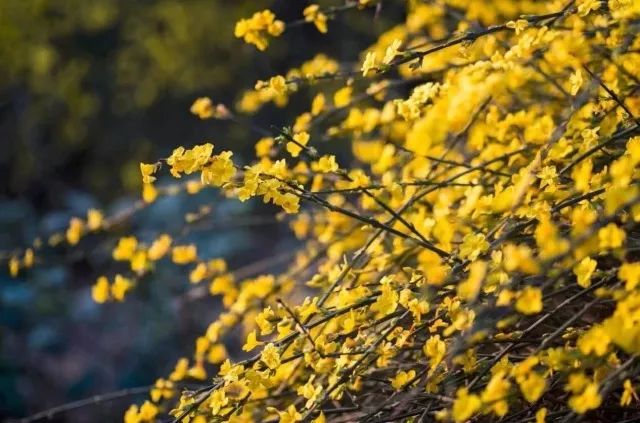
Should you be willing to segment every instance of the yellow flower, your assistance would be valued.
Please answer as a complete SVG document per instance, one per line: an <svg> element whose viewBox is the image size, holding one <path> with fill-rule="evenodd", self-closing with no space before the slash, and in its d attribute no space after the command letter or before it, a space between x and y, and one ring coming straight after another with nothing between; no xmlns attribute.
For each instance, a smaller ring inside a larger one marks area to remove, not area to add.
<svg viewBox="0 0 640 423"><path fill-rule="evenodd" d="M505 399L507 396L511 385L505 376L505 372L499 371L494 374L481 395L482 402L491 408L496 415L500 417L504 416L508 411L508 404Z"/></svg>
<svg viewBox="0 0 640 423"><path fill-rule="evenodd" d="M638 197L638 188L632 185L628 186L631 175L630 171L626 176L611 176L616 181L616 185L621 184L619 185L607 190L604 196L604 207L606 215L614 215L616 211L631 199ZM612 164L611 170L612 172L614 168Z"/></svg>
<svg viewBox="0 0 640 423"><path fill-rule="evenodd" d="M327 173L336 172L339 168L334 155L325 155L320 158L317 163L312 163L312 170L323 173Z"/></svg>
<svg viewBox="0 0 640 423"><path fill-rule="evenodd" d="M518 35L527 28L529 24L527 20L521 19L514 21L509 21L506 26L511 29L515 30L516 35Z"/></svg>
<svg viewBox="0 0 640 423"><path fill-rule="evenodd" d="M625 288L628 292L634 290L640 281L640 262L633 263L623 263L620 267L618 271L617 275L619 279L625 281Z"/></svg>
<svg viewBox="0 0 640 423"><path fill-rule="evenodd" d="M393 60L398 54L398 50L402 43L402 41L398 39L396 39L386 48L385 53L382 63L389 65Z"/></svg>
<svg viewBox="0 0 640 423"><path fill-rule="evenodd" d="M557 182L558 175L555 166L545 166L540 171L537 176L541 179L540 186L541 188L545 188L545 192L553 193L557 191Z"/></svg>
<svg viewBox="0 0 640 423"><path fill-rule="evenodd" d="M486 262L480 260L478 261L474 261L469 267L469 275L467 279L459 284L457 288L457 293L460 298L467 301L474 301L480 290L482 282L486 275L488 266Z"/></svg>
<svg viewBox="0 0 640 423"><path fill-rule="evenodd" d="M281 361L278 349L272 342L266 345L261 354L261 360L266 364L268 368L274 370L279 366Z"/></svg>
<svg viewBox="0 0 640 423"><path fill-rule="evenodd" d="M225 275L220 275L214 278L210 285L209 292L214 295L226 294L235 290L234 282L233 278L231 274L223 274Z"/></svg>
<svg viewBox="0 0 640 423"><path fill-rule="evenodd" d="M346 86L336 91L333 98L335 108L340 108L346 106L351 102L352 92L353 90L351 86Z"/></svg>
<svg viewBox="0 0 640 423"><path fill-rule="evenodd" d="M181 245L173 247L172 252L172 261L177 264L187 264L193 262L197 260L197 249L195 245Z"/></svg>
<svg viewBox="0 0 640 423"><path fill-rule="evenodd" d="M158 192L153 184L143 184L142 197L144 202L148 204L153 203L157 197L158 193Z"/></svg>
<svg viewBox="0 0 640 423"><path fill-rule="evenodd" d="M211 271L215 273L219 273L226 272L227 270L227 262L220 258L216 258L218 259L209 260L208 264L207 265Z"/></svg>
<svg viewBox="0 0 640 423"><path fill-rule="evenodd" d="M239 380L243 376L244 372L244 366L238 364L234 365L228 359L220 366L219 375L224 377L225 381L230 382L235 382Z"/></svg>
<svg viewBox="0 0 640 423"><path fill-rule="evenodd" d="M589 257L585 257L573 268L573 272L576 276L578 285L584 288L588 288L591 284L591 277L597 266L597 262Z"/></svg>
<svg viewBox="0 0 640 423"><path fill-rule="evenodd" d="M115 300L119 301L123 301L125 296L126 292L130 290L133 286L132 282L129 279L117 274L111 287L111 294Z"/></svg>
<svg viewBox="0 0 640 423"><path fill-rule="evenodd" d="M182 380L186 377L189 366L189 362L186 358L182 358L178 360L174 369L168 378L172 381L178 381Z"/></svg>
<svg viewBox="0 0 640 423"><path fill-rule="evenodd" d="M326 102L326 99L324 95L325 94L319 93L314 98L311 105L311 113L314 117L318 115L324 110Z"/></svg>
<svg viewBox="0 0 640 423"><path fill-rule="evenodd" d="M579 0L576 2L577 6L578 15L582 17L588 15L591 11L598 10L601 5L601 0Z"/></svg>
<svg viewBox="0 0 640 423"><path fill-rule="evenodd" d="M195 284L200 282L207 276L208 270L207 266L206 264L201 262L197 264L195 268L190 272L189 276L189 280L190 282Z"/></svg>
<svg viewBox="0 0 640 423"><path fill-rule="evenodd" d="M303 321L307 320L310 316L320 311L317 305L319 299L315 297L312 300L310 297L306 297L302 304L296 308L296 312L300 319Z"/></svg>
<svg viewBox="0 0 640 423"><path fill-rule="evenodd" d="M371 307L371 311L377 312L381 315L387 315L394 312L397 308L399 300L398 294L391 285L390 281L382 281L381 283L380 294L377 299L375 303Z"/></svg>
<svg viewBox="0 0 640 423"><path fill-rule="evenodd" d="M110 296L110 289L108 279L104 276L100 276L92 287L91 292L92 297L95 302L100 304L104 303L109 300Z"/></svg>
<svg viewBox="0 0 640 423"><path fill-rule="evenodd" d="M74 217L70 221L68 229L66 231L66 236L67 242L71 245L76 245L79 241L84 231L84 220Z"/></svg>
<svg viewBox="0 0 640 423"><path fill-rule="evenodd" d="M405 121L412 121L420 117L420 105L415 101L411 99L404 101L396 100L394 104L395 104L397 109L397 113L402 116Z"/></svg>
<svg viewBox="0 0 640 423"><path fill-rule="evenodd" d="M589 379L582 373L573 373L569 375L567 387L566 385L565 390L569 391L575 394L582 392L589 383Z"/></svg>
<svg viewBox="0 0 640 423"><path fill-rule="evenodd" d="M149 184L155 181L157 179L153 176L159 167L158 163L150 164L140 163L140 169L143 183Z"/></svg>
<svg viewBox="0 0 640 423"><path fill-rule="evenodd" d="M112 253L113 259L117 261L126 261L131 259L136 251L138 244L137 239L133 236L120 238L117 245Z"/></svg>
<svg viewBox="0 0 640 423"><path fill-rule="evenodd" d="M578 69L571 75L569 79L570 89L570 93L575 96L582 86L584 81L582 73L580 69Z"/></svg>
<svg viewBox="0 0 640 423"><path fill-rule="evenodd" d="M255 148L256 152L256 156L260 158L264 157L269 156L275 140L271 137L266 137L261 139L256 143Z"/></svg>
<svg viewBox="0 0 640 423"><path fill-rule="evenodd" d="M202 363L197 362L194 366L188 369L187 374L190 377L199 380L205 380L207 376L206 370L202 364Z"/></svg>
<svg viewBox="0 0 640 423"><path fill-rule="evenodd" d="M147 400L143 404L140 408L139 416L142 421L149 422L153 421L159 412L157 406Z"/></svg>
<svg viewBox="0 0 640 423"><path fill-rule="evenodd" d="M623 386L624 389L620 399L620 405L624 407L625 406L630 406L632 399L638 400L638 396L632 384L630 379L625 379Z"/></svg>
<svg viewBox="0 0 640 423"><path fill-rule="evenodd" d="M252 330L248 335L245 343L242 348L243 351L247 351L248 352L265 343L262 342L257 340L257 335L256 330Z"/></svg>
<svg viewBox="0 0 640 423"><path fill-rule="evenodd" d="M423 348L424 353L430 360L430 368L435 369L445 356L446 352L446 345L444 341L440 339L440 335L436 335L429 338L426 342Z"/></svg>
<svg viewBox="0 0 640 423"><path fill-rule="evenodd" d="M157 402L163 399L167 399L172 398L175 392L173 382L161 378L156 380L154 387L150 390L150 396L153 402Z"/></svg>
<svg viewBox="0 0 640 423"><path fill-rule="evenodd" d="M210 347L207 359L210 363L215 364L219 364L223 362L228 356L226 348L223 344L215 344Z"/></svg>
<svg viewBox="0 0 640 423"><path fill-rule="evenodd" d="M625 231L617 226L615 223L609 223L608 225L598 231L598 236L600 248L605 249L613 249L621 247L625 240L626 236Z"/></svg>
<svg viewBox="0 0 640 423"><path fill-rule="evenodd" d="M545 378L540 375L536 371L531 371L524 376L517 377L517 381L520 387L520 389L524 397L528 402L533 403L537 401L542 395L546 386Z"/></svg>
<svg viewBox="0 0 640 423"><path fill-rule="evenodd" d="M307 383L297 388L297 394L303 396L307 401L304 407L310 408L313 404L319 398L323 388L321 384L317 386L314 386L313 381L316 375L311 375L307 382Z"/></svg>
<svg viewBox="0 0 640 423"><path fill-rule="evenodd" d="M134 404L129 407L125 413L124 418L124 423L140 423L141 421L140 417L139 416L139 410L138 406Z"/></svg>
<svg viewBox="0 0 640 423"><path fill-rule="evenodd" d="M104 218L103 213L99 210L93 209L89 209L87 213L87 226L90 231L95 231L101 228L103 224Z"/></svg>
<svg viewBox="0 0 640 423"><path fill-rule="evenodd" d="M205 336L201 336L196 339L194 355L196 358L196 360L201 360L201 359L207 351L211 344L211 341Z"/></svg>
<svg viewBox="0 0 640 423"><path fill-rule="evenodd" d="M223 408L227 405L229 401L223 389L216 389L211 395L209 402L211 409L212 415L218 415Z"/></svg>
<svg viewBox="0 0 640 423"><path fill-rule="evenodd" d="M152 243L147 252L147 256L149 260L156 261L162 258L169 251L172 241L171 237L166 234L162 234Z"/></svg>
<svg viewBox="0 0 640 423"><path fill-rule="evenodd" d="M376 67L376 65L377 57L375 52L367 52L366 56L361 68L362 73L364 77L367 77L369 73L371 73Z"/></svg>
<svg viewBox="0 0 640 423"><path fill-rule="evenodd" d="M593 353L598 356L602 356L607 352L608 346L611 341L611 339L603 327L597 325L589 329L585 334L581 336L577 343L578 348L583 354L587 355Z"/></svg>
<svg viewBox="0 0 640 423"><path fill-rule="evenodd" d="M313 4L306 7L303 11L303 15L306 22L313 22L319 32L323 33L327 33L327 17L324 13L320 11L320 7L316 4Z"/></svg>
<svg viewBox="0 0 640 423"><path fill-rule="evenodd" d="M206 143L201 145L197 145L188 150L183 147L179 147L173 150L171 156L167 158L166 162L170 167L170 171L173 176L180 179L182 173L190 174L199 170L209 161L214 147L212 143Z"/></svg>
<svg viewBox="0 0 640 423"><path fill-rule="evenodd" d="M626 150L629 155L631 162L635 165L640 163L640 135L632 138L627 142L626 146Z"/></svg>
<svg viewBox="0 0 640 423"><path fill-rule="evenodd" d="M229 151L225 151L217 155L212 157L209 165L202 169L201 179L202 183L217 186L221 186L231 181L236 172L236 168L230 158L233 153Z"/></svg>
<svg viewBox="0 0 640 423"><path fill-rule="evenodd" d="M260 329L262 335L269 335L273 330L273 326L272 321L276 319L275 313L273 311L270 307L267 307L258 314L255 319L256 323Z"/></svg>
<svg viewBox="0 0 640 423"><path fill-rule="evenodd" d="M459 388L456 393L456 398L453 403L452 412L453 419L457 422L464 422L474 415L481 407L481 400L477 395L469 394L467 388Z"/></svg>
<svg viewBox="0 0 640 423"><path fill-rule="evenodd" d="M147 252L143 250L137 250L133 256L130 261L131 270L139 274L143 274L147 270L148 266L148 261Z"/></svg>
<svg viewBox="0 0 640 423"><path fill-rule="evenodd" d="M470 233L464 236L459 253L460 257L472 261L476 260L479 255L488 249L490 245L483 234L479 233L476 234Z"/></svg>
<svg viewBox="0 0 640 423"><path fill-rule="evenodd" d="M538 273L539 267L533 256L533 251L529 246L522 244L517 245L511 244L506 244L503 249L503 257L502 264L506 271L510 272L516 270L526 273L533 274Z"/></svg>
<svg viewBox="0 0 640 423"><path fill-rule="evenodd" d="M296 142L290 142L292 141L286 143L286 150L290 153L293 158L298 157L303 148L302 146L306 146L308 142L310 137L308 133L303 131L293 135L293 140Z"/></svg>
<svg viewBox="0 0 640 423"><path fill-rule="evenodd" d="M200 97L195 100L192 105L190 109L191 113L198 116L201 119L208 119L214 117L214 109L212 101L209 97Z"/></svg>
<svg viewBox="0 0 640 423"><path fill-rule="evenodd" d="M539 360L537 356L529 356L524 360L512 366L511 366L511 375L518 379L523 378L533 371L534 367L539 364ZM504 363L500 363L499 369L506 368L510 367L510 364L507 357Z"/></svg>
<svg viewBox="0 0 640 423"><path fill-rule="evenodd" d="M287 193L280 195L276 198L275 203L281 207L286 213L290 214L294 214L298 212L300 206L299 201L299 197L292 193Z"/></svg>
<svg viewBox="0 0 640 423"><path fill-rule="evenodd" d="M12 277L16 277L18 274L20 267L20 261L18 257L14 256L12 256L9 261L9 272Z"/></svg>
<svg viewBox="0 0 640 423"><path fill-rule="evenodd" d="M540 258L547 258L554 257L565 252L569 248L568 241L560 237L558 233L558 229L556 226L551 220L549 216L544 216L539 219L539 223L534 233L536 241L540 251Z"/></svg>
<svg viewBox="0 0 640 423"><path fill-rule="evenodd" d="M569 400L568 404L575 412L579 414L583 414L590 410L598 408L601 404L602 400L599 392L598 385L594 383L589 383L580 395L572 395Z"/></svg>
<svg viewBox="0 0 640 423"><path fill-rule="evenodd" d="M571 222L572 230L573 234L583 234L596 219L596 214L594 210L590 208L586 207L577 207L572 210L571 215Z"/></svg>
<svg viewBox="0 0 640 423"><path fill-rule="evenodd" d="M262 10L264 11L254 13L250 19L242 19L236 23L234 31L235 38L243 38L246 43L253 44L261 51L266 49L268 45L268 41L267 34L275 37L280 35L284 32L285 26L284 22L275 19L275 15L269 10Z"/></svg>
<svg viewBox="0 0 640 423"><path fill-rule="evenodd" d="M415 378L416 374L415 370L411 370L407 371L400 371L395 377L390 379L392 387L397 390L400 390Z"/></svg>
<svg viewBox="0 0 640 423"><path fill-rule="evenodd" d="M356 328L357 322L357 318L356 314L354 310L351 310L347 316L346 315L341 325L344 330L344 331L348 333L352 331Z"/></svg>
<svg viewBox="0 0 640 423"><path fill-rule="evenodd" d="M581 162L573 168L571 175L575 185L575 189L579 192L584 193L588 192L590 188L592 171L593 167L593 163L591 159L588 159Z"/></svg>
<svg viewBox="0 0 640 423"><path fill-rule="evenodd" d="M287 92L287 81L283 76L277 75L278 76L271 77L268 84L269 89L276 95L285 95Z"/></svg>
<svg viewBox="0 0 640 423"><path fill-rule="evenodd" d="M547 411L548 410L544 407L538 410L535 415L535 423L545 423L546 419Z"/></svg>
<svg viewBox="0 0 640 423"><path fill-rule="evenodd" d="M302 415L297 411L295 406L292 404L283 412L278 411L279 419L280 417L279 423L294 423L302 420Z"/></svg>
<svg viewBox="0 0 640 423"><path fill-rule="evenodd" d="M527 286L520 292L516 301L515 307L518 312L525 314L535 314L540 312L543 308L542 297L542 293L540 289L536 287Z"/></svg>
<svg viewBox="0 0 640 423"><path fill-rule="evenodd" d="M25 268L30 268L33 266L35 257L34 252L32 248L27 248L25 251L23 259L23 264Z"/></svg>

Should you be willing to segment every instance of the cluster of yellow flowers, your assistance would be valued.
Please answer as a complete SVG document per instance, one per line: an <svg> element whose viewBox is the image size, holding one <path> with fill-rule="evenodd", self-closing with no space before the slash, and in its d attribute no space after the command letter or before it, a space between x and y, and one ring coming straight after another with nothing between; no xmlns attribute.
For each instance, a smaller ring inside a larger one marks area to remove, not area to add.
<svg viewBox="0 0 640 423"><path fill-rule="evenodd" d="M320 6L316 4L313 4L306 7L303 12L304 18L306 22L311 22L315 25L319 32L324 33L328 33L327 22L327 15L320 10Z"/></svg>
<svg viewBox="0 0 640 423"><path fill-rule="evenodd" d="M180 147L176 148L166 162L170 167L170 173L176 178L196 172L200 172L202 185L211 185L228 189L231 196L235 194L242 202L254 196L262 196L265 203L271 202L283 208L286 213L296 213L299 207L299 198L290 192L296 189L291 183L287 183L283 180L290 171L287 167L284 160L273 162L262 162L252 166L248 166L242 171L243 177L243 183L233 183L233 179L237 172L236 167L231 159L232 152L224 151L217 155L212 155L214 146L210 142L187 149ZM308 140L308 134L303 133L292 136L287 148L293 156L297 156ZM154 173L158 170L158 165L141 164L142 179L151 182L155 179Z"/></svg>
<svg viewBox="0 0 640 423"><path fill-rule="evenodd" d="M244 168L235 193L241 201L258 194L295 214L304 200L311 207L290 223L297 237L309 240L289 271L277 277L261 277L235 285L233 272L214 277L210 293L223 296L226 308L196 345L196 361L220 347L221 336L240 323L246 330L245 352L261 348L261 353L236 364L225 358L210 386L197 394L184 393L172 414L180 419L254 421L277 417L281 422L324 421L337 413L348 419L396 419L424 416L461 422L482 414L543 422L550 415L568 418L595 410L619 395L619 416L637 399L633 385L639 364L633 360L640 351L640 292L640 264L633 261L633 235L640 220L640 200L635 180L640 157L638 78L640 38L631 29L640 11L632 2L610 1L606 13L599 13L601 2L579 1L573 4L514 2L505 10L471 1L457 33L438 41L423 40L417 30L442 33L442 21L428 17L436 6L412 5L405 25L388 30L365 54L359 82L355 72L340 72L336 64L308 74L295 69L256 84L254 97L241 100L239 111L252 112L268 100L285 107L289 97L323 82L352 78L333 92L333 103L328 105L326 90L314 93L309 111L299 115L292 127L256 142L257 162ZM308 146L314 136L350 139L354 158L367 168L340 169L334 154L318 154L319 145ZM290 307L282 299L302 273L320 294ZM326 31L326 17L315 4L304 10L305 20ZM209 149L200 163L190 156L184 173L205 165ZM411 86L409 96L396 98L390 86ZM300 161L292 169L278 154L283 150ZM289 196L296 206L288 208L278 196ZM479 18L488 26L476 28L471 20Z"/></svg>
<svg viewBox="0 0 640 423"><path fill-rule="evenodd" d="M171 236L166 234L161 234L148 245L141 242L134 236L121 237L112 251L113 260L128 262L133 273L131 277L125 277L117 273L111 285L106 276L100 276L92 287L92 297L98 303L104 303L110 300L123 301L127 292L135 287L137 279L153 271L156 263L164 258L170 258L171 262L180 266L190 265L189 281L195 285L207 279L214 278L210 285L210 292L214 295L221 293L228 293L225 297L225 304L235 299L235 295L231 296L226 290L221 290L221 281L232 276L227 273L227 263L222 259L218 258L207 260L199 260L197 248L194 244L180 245L175 245Z"/></svg>
<svg viewBox="0 0 640 423"><path fill-rule="evenodd" d="M9 273L12 277L16 277L19 272L21 267L27 269L33 267L35 258L34 254L34 250L31 248L27 248L23 254L22 258L16 255L12 255L9 261Z"/></svg>
<svg viewBox="0 0 640 423"><path fill-rule="evenodd" d="M269 44L269 40L268 36L277 37L281 35L284 31L286 26L284 22L276 19L275 14L269 9L254 13L249 19L242 19L236 23L234 34L237 38L242 38L246 43L255 45L259 50L265 51ZM317 4L311 4L304 8L302 19L297 22L293 22L294 25L299 22L304 23L311 23L316 27L318 31L324 34L328 32L328 28L327 23L331 15L338 12L356 8L360 9L372 6L378 4L378 0L359 0L357 1L348 1L345 6L339 7L331 7L323 8Z"/></svg>
<svg viewBox="0 0 640 423"><path fill-rule="evenodd" d="M298 86L302 83L306 82L311 83L329 77L333 78L339 69L339 63L323 54L318 54L313 58L305 62L298 68L293 68L288 71L286 76L278 75L272 77L267 81L258 81L253 90L249 90L244 93L240 99L237 107L240 112L251 113L257 112L263 105L271 102L280 107L285 107L288 103L289 95L298 91ZM318 104L315 109L317 115L324 104ZM308 121L307 117L304 122Z"/></svg>
<svg viewBox="0 0 640 423"><path fill-rule="evenodd" d="M215 107L209 98L196 99L190 111L201 118L247 120L267 101L285 107L290 96L307 97L308 110L300 112L290 126L277 130L261 128L254 162L240 166L231 162L231 151L214 155L212 143L177 149L165 161L173 178L200 173L199 184L217 186L229 197L245 201L257 195L290 213L293 233L304 242L286 270L278 275L240 276L221 261L198 259L196 246L173 246L173 263L194 265L188 277L193 284L210 279L209 293L222 297L225 309L196 342L193 359L181 358L169 378L176 385L161 385L168 395L151 392L151 401L127 411L127 423L152 421L161 413L170 413L176 422L327 421L463 421L499 418L503 421L573 421L579 418L619 420L634 418L639 405L634 386L640 381L640 244L640 3L631 0L519 1L445 1L429 3L408 1L406 19L384 33L360 57L358 64L342 64L322 55L283 75L268 75L241 98L236 111ZM235 33L264 50L276 17L267 10L239 22ZM114 259L129 261L134 273L147 268L155 247L140 246L134 238L123 238L114 249ZM242 350L254 355L229 358L222 338L239 328L246 338ZM103 278L94 287L95 300L118 299L125 285ZM314 5L305 8L304 19L325 33L328 11ZM160 174L160 164L140 165L144 184L151 185ZM330 13L355 13L378 2L360 1ZM200 389L178 391L183 380L199 383ZM171 247L171 238L158 249L166 254ZM349 155L334 145L349 144Z"/></svg>
<svg viewBox="0 0 640 423"><path fill-rule="evenodd" d="M133 284L131 280L117 273L111 286L106 276L100 276L92 287L92 297L95 302L101 304L106 302L112 299L118 301L123 301L127 292L133 288Z"/></svg>
<svg viewBox="0 0 640 423"><path fill-rule="evenodd" d="M268 36L276 37L280 35L284 32L285 28L284 22L277 20L274 14L269 9L264 11L255 13L251 18L239 20L236 25L234 35L239 38L243 38L245 42L255 45L260 50L265 50L268 46L269 41Z"/></svg>
<svg viewBox="0 0 640 423"><path fill-rule="evenodd" d="M69 246L74 246L78 244L81 238L89 233L95 233L107 228L109 225L105 220L102 211L95 209L88 209L86 219L75 217L71 218L68 226L64 231L55 233L50 236L48 240L48 245L55 246L65 241ZM33 267L36 259L35 252L44 246L41 238L36 238L31 246L23 251L21 259L19 254L11 254L9 260L9 272L11 276L16 277L20 271L21 268L26 269Z"/></svg>

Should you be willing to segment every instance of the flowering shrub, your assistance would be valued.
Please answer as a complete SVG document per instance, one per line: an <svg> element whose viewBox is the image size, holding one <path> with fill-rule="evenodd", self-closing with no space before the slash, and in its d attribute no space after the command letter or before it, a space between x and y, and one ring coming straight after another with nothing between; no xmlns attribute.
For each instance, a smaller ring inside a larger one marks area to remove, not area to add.
<svg viewBox="0 0 640 423"><path fill-rule="evenodd" d="M624 420L637 416L640 342L640 194L638 183L640 152L640 3L632 0L520 1L407 1L406 17L348 64L319 54L283 75L265 75L230 108L204 97L195 100L190 111L201 119L224 119L246 124L252 114L268 103L285 108L291 98L308 96L308 105L288 127L257 128L256 160L244 164L210 142L175 149L167 158L140 166L145 204L177 188L193 193L212 185L238 202L258 198L279 208L303 245L284 273L240 280L221 258L200 258L196 245L181 245L163 233L147 246L132 236L119 239L112 259L130 263L131 275L101 276L91 290L95 302L123 301L141 276L153 271L156 261L167 260L185 268L191 283L209 282L209 293L222 297L225 309L196 342L193 354L178 361L173 372L157 381L146 402L130 406L124 417L126 423L159 421L168 412L173 422L326 421L531 421ZM234 35L262 51L301 25L313 25L320 33L331 32L332 19L341 13L385 13L383 1L359 0L335 8L309 4L298 22L284 22L268 9L238 22ZM88 232L108 230L112 222L93 209L86 218L74 218L62 238L72 245ZM240 327L246 336L242 349L252 355L243 361L228 358L222 337ZM33 265L33 248L9 261L12 274ZM156 179L167 174L179 179L200 175L170 188L156 186ZM350 155L336 152L346 143Z"/></svg>

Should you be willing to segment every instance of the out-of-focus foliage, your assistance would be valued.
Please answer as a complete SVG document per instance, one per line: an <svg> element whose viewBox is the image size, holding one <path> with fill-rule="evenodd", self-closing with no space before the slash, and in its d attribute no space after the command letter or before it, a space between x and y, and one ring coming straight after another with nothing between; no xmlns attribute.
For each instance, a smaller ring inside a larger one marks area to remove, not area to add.
<svg viewBox="0 0 640 423"><path fill-rule="evenodd" d="M254 7L260 3L254 1L220 2L201 0L172 1L84 0L7 0L0 2L0 130L3 148L0 165L3 182L1 193L15 195L26 190L37 191L49 204L60 205L49 192L62 184L79 187L78 179L94 191L103 191L103 198L120 191L122 184L129 189L137 187L137 181L132 176L139 160L168 142L168 133L175 137L189 135L188 123L178 117L172 118L171 127L151 118L152 112L163 114L174 105L182 105L196 92L208 92L232 102L234 94L231 88L252 64L238 55L232 32L235 20L245 12L247 5ZM42 184L47 179L50 185Z"/></svg>

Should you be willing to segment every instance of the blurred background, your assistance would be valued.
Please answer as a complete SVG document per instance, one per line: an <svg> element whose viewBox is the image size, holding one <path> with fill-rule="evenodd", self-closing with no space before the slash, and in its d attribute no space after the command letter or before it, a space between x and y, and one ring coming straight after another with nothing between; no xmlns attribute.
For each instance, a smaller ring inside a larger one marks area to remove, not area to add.
<svg viewBox="0 0 640 423"><path fill-rule="evenodd" d="M72 216L85 216L87 208L100 208L110 216L128 210L140 196L139 161L150 162L169 155L174 147L213 141L217 150L230 149L239 163L250 162L258 135L246 127L218 121L201 121L188 112L194 98L207 95L216 103L234 104L257 81L285 71L323 51L341 62L354 62L359 51L376 40L373 35L388 27L392 17L354 10L330 23L329 35L322 35L310 24L288 30L263 53L233 37L234 23L268 6L285 22L299 20L308 1L216 0L0 0L0 251L5 255L30 245L34 238L65 229ZM168 374L180 356L190 356L194 341L219 312L219 301L211 296L188 302L182 301L190 288L186 272L169 265L144 279L124 303L97 305L91 300L90 287L100 273L117 271L109 255L119 235L132 233L147 242L160 232L172 233L182 242L196 242L202 258L224 257L232 270L254 262L263 263L260 272L273 272L286 266L286 257L297 245L285 223L274 220L274 209L256 202L225 201L215 190L205 190L196 196L170 196L125 219L113 232L83 239L78 246L47 249L38 255L36 268L10 279L6 266L0 271L0 417L22 417L53 406L105 392L152 384L157 377ZM119 421L126 406L141 397L130 397L61 414L51 421ZM297 112L307 110L312 94L300 92L285 111L268 106L251 119L260 126L290 125ZM197 211L202 204L212 206L212 212L193 225L185 225L184 213ZM238 342L230 338L230 353L237 354ZM323 6L341 5L341 1L326 1Z"/></svg>

